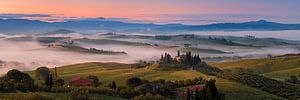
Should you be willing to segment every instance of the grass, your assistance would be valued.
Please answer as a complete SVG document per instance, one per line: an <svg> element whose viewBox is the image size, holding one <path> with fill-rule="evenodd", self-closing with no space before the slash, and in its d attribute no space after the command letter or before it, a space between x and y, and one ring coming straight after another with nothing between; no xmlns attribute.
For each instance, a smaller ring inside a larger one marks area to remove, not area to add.
<svg viewBox="0 0 300 100"><path fill-rule="evenodd" d="M292 68L294 69L289 69L280 71L276 71L263 74L264 76L271 77L278 80L283 80L290 76L294 75L298 76L296 75L300 75L300 68Z"/></svg>
<svg viewBox="0 0 300 100"><path fill-rule="evenodd" d="M55 100L55 99L62 100L68 100L68 93L54 93L42 92L38 92L38 94L39 94L53 98ZM127 99L116 97L109 96L105 95L94 94L90 94L90 98L95 98L97 100L127 100ZM20 96L30 94L28 93L0 93L0 100L1 98L1 97L6 96L6 97L9 96Z"/></svg>
<svg viewBox="0 0 300 100"><path fill-rule="evenodd" d="M61 77L65 80L68 80L74 77L93 75L98 76L103 84L107 84L113 81L116 81L118 85L125 85L125 82L128 78L133 77L139 77L143 79L151 80L162 79L173 81L177 80L181 80L190 79L201 76L205 76L205 75L192 70L184 70L166 71L152 70L154 69L148 67L146 68L140 68L138 69L134 68L130 68L134 66L135 65L127 64L120 64L104 63L83 63L85 64L68 65L70 66L58 67L57 69L59 77Z"/></svg>
<svg viewBox="0 0 300 100"><path fill-rule="evenodd" d="M222 69L231 69L242 68L246 68L254 70L254 71L266 76L269 77L281 80L288 77L292 75L299 75L300 73L300 56L285 56L281 57L277 57L260 59L251 59L234 61L220 62L214 63L210 63L214 66L218 67Z"/></svg>
<svg viewBox="0 0 300 100"><path fill-rule="evenodd" d="M130 77L139 77L143 79L150 80L163 79L172 81L179 80L183 80L190 79L201 76L201 77L206 78L206 79L211 78L215 79L215 77L209 76L207 76L199 72L192 70L173 70L169 71L155 70L156 66L154 65L149 67L143 68L131 68L136 66L135 65L129 64L107 63L97 63L93 62L95 63L88 63L78 64L60 67L57 68L58 73L59 77L63 78L67 83L70 78L82 76L83 77L90 75L95 75L99 77L100 78L103 85L108 85L106 84L113 82L111 81L116 81L117 85L120 86L125 85L125 81ZM226 99L229 100L265 100L263 99L270 100L281 100L282 98L276 96L247 86L245 85L230 81L222 79L216 79L217 81L217 87L221 92L226 94ZM28 72L33 76L34 76L34 72Z"/></svg>
<svg viewBox="0 0 300 100"><path fill-rule="evenodd" d="M284 100L284 99L274 95L268 93L257 89L253 88L247 86L236 82L230 81L223 79L219 79L218 77L216 85L219 91L226 94L226 99L229 100Z"/></svg>

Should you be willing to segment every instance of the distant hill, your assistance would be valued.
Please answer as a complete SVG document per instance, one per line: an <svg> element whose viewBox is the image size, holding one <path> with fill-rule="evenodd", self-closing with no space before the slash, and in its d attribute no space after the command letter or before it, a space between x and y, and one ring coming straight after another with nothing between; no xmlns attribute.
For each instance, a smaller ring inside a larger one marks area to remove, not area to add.
<svg viewBox="0 0 300 100"><path fill-rule="evenodd" d="M193 25L171 24L166 24L162 25L156 24L145 24L131 23L127 23L119 21L101 20L82 20L76 21L56 22L52 22L52 23L35 20L19 19L0 19L0 32L9 33L23 33L30 32L28 33L37 32L45 32L53 30L64 29L68 29L76 31L93 31L104 30L110 31L133 32L167 32L190 31L219 31L224 30L224 31L228 30L237 31L260 30L266 31L269 30L300 30L300 24L284 24L272 22L269 22L265 20L253 21L249 22L237 23L223 23L204 25Z"/></svg>
<svg viewBox="0 0 300 100"><path fill-rule="evenodd" d="M265 31L282 30L299 30L300 28L300 24L283 24L279 23L271 22L264 20L260 20L258 21L254 21L239 23L221 23L205 25L188 25L173 27L160 29L163 30L178 30L195 31L232 31L251 31L256 30L261 31L261 30Z"/></svg>
<svg viewBox="0 0 300 100"><path fill-rule="evenodd" d="M77 32L65 29L58 29L58 30L47 32L42 35L46 35L57 34L66 34L75 33Z"/></svg>

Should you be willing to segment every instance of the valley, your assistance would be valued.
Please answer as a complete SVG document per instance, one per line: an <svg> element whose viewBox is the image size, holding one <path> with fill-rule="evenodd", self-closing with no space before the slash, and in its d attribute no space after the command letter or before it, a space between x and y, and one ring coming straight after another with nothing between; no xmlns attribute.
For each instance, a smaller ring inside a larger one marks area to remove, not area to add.
<svg viewBox="0 0 300 100"><path fill-rule="evenodd" d="M256 99L281 100L292 98L298 93L297 91L289 95L272 93L278 91L278 87L271 90L266 89L240 81L248 77L236 74L240 80L231 80L237 78L232 76L236 72L244 72L251 73L249 78L255 82L258 79L263 81L276 83L281 84L294 75L299 75L299 55L295 54L299 52L300 42L293 40L288 40L273 38L258 38L251 36L238 37L234 36L193 35L195 34L175 35L137 35L116 33L94 34L85 34L63 29L36 35L18 35L4 36L0 41L0 48L3 50L0 53L1 61L0 66L3 76L12 69L17 69L29 74L33 79L35 84L39 87L43 87L45 83L38 77L36 70L42 66L48 67L50 72L56 73L56 79L60 79L64 81L64 85L53 88L55 90L43 90L35 94L22 93L14 94L4 94L0 93L0 97L6 95L18 95L22 96L31 95L43 95L58 98L68 98L68 94L63 93L73 90L68 88L69 82L77 77L97 77L101 83L99 87L86 88L90 91L91 98L124 99L130 99L119 91L109 89L113 81L117 87L127 90L128 78L139 78L145 81L145 85L154 84L158 81L175 82L182 81L187 83L181 87L172 88L170 94L160 94L168 98L185 98L185 96L179 93L186 91L186 88L199 85L207 85L209 81L213 80L216 87L220 93L219 95L225 95L226 100L252 100ZM199 83L188 83L200 77L204 81ZM255 76L251 78L253 74L265 77L260 79ZM193 58L190 60L183 60L189 55ZM293 86L282 87L288 89ZM166 83L160 83L163 87ZM186 55L181 58L181 54ZM200 60L200 63L195 62Z"/></svg>

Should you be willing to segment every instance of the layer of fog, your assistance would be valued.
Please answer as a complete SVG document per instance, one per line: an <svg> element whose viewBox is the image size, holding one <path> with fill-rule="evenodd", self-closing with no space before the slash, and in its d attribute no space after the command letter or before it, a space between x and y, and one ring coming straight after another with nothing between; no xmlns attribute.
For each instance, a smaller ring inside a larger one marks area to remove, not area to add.
<svg viewBox="0 0 300 100"><path fill-rule="evenodd" d="M34 42L17 42L7 41L0 38L0 61L4 61L4 63L0 63L0 74L6 73L8 70L15 69L24 70L22 71L35 69L41 66L46 66L51 68L60 66L80 63L91 62L109 62L130 63L134 63L140 60L144 60L148 61L160 59L159 58L161 54L167 52L171 53L172 55L176 55L177 50L171 49L164 49L152 46L137 46L115 45L102 45L79 43L79 45L88 48L94 48L106 50L117 51L124 51L129 55L109 55L87 54L75 52L60 51L56 49L47 48L38 43ZM294 49L290 47L278 47L255 49L235 47L225 47L206 45L199 45L200 48L204 48L208 49L210 48L234 52L236 53L231 54L211 54L203 53L199 54L203 57L206 56L245 56L252 55L255 57L264 57L270 54L274 55L278 55L290 53L299 53L299 49ZM84 37L93 38L103 38L96 35L84 35L76 33L73 34L63 34L51 35L51 37L71 37L75 39ZM135 40L129 40L127 41L144 42L151 42L159 44L174 45L182 45L182 42L158 41L150 41L137 39ZM25 36L23 35L16 35L10 36L4 35L0 35L0 37L4 37L8 38Z"/></svg>
<svg viewBox="0 0 300 100"><path fill-rule="evenodd" d="M148 48L130 47L118 45L114 45L92 46L84 46L87 47L92 47L106 50L119 51L124 51L128 53L128 55L110 55L90 54L74 52L62 51L56 49L43 46L38 43L34 42L15 42L0 40L0 60L6 62L0 64L0 73L5 73L9 70L14 69L24 70L23 71L36 69L38 67L42 66L46 66L51 68L60 66L80 63L91 62L109 62L130 63L134 63L140 60L154 60L158 59L162 53L167 52L163 50L159 50Z"/></svg>
<svg viewBox="0 0 300 100"><path fill-rule="evenodd" d="M237 36L242 37L246 35L249 35L254 36L260 38L275 38L291 40L298 40L299 42L300 38L300 30L287 30L283 31L204 31L194 32L190 32L190 34L203 35L210 35L227 36Z"/></svg>

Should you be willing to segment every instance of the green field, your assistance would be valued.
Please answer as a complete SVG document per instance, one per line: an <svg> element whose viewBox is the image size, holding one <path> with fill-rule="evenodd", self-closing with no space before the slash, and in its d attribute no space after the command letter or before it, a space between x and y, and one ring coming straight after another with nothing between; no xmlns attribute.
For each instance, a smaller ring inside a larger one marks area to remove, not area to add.
<svg viewBox="0 0 300 100"><path fill-rule="evenodd" d="M42 92L38 92L38 94L45 96L50 97L55 100L57 99L58 100L68 100L68 93L52 93ZM94 94L90 94L90 98L94 100L127 100L127 99L116 97L109 96L105 95ZM31 93L0 93L0 100L2 100L4 96L5 97L8 97L21 96L19 97L24 96L29 94Z"/></svg>
<svg viewBox="0 0 300 100"><path fill-rule="evenodd" d="M229 100L260 100L264 99L269 100L279 100L283 99L279 97L247 86L245 85L230 81L222 79L217 79L214 77L203 74L194 70L179 70L163 71L155 69L156 65L155 64L151 66L143 68L132 68L136 66L135 65L129 64L107 63L97 63L93 62L95 63L87 63L58 67L57 70L59 77L63 78L67 82L70 78L77 77L84 77L90 75L95 75L99 77L100 78L103 85L106 85L113 81L116 81L117 85L120 86L125 85L125 82L128 78L133 77L139 77L143 79L150 80L163 79L172 81L179 80L183 80L190 79L201 76L202 77L208 79L216 79L217 81L217 88L222 92L226 94L226 99ZM34 76L34 72L30 72L32 76Z"/></svg>
<svg viewBox="0 0 300 100"><path fill-rule="evenodd" d="M126 80L131 77L139 77L143 79L152 80L163 79L172 81L190 79L201 76L206 77L205 75L193 70L181 70L165 71L155 70L151 67L139 68L140 69L132 68L130 67L134 67L134 65L128 64L105 63L85 63L83 64L79 64L60 67L57 68L58 75L65 80L68 80L74 77L78 77L79 76L84 77L89 75L93 75L98 76L103 84L107 84L113 81L116 81L118 85L125 85L125 80Z"/></svg>
<svg viewBox="0 0 300 100"><path fill-rule="evenodd" d="M226 80L224 79L219 79L218 77L216 85L219 91L226 94L226 99L229 100L284 100L284 99L275 95L270 94L266 92L253 88L247 86L240 83L235 82Z"/></svg>
<svg viewBox="0 0 300 100"><path fill-rule="evenodd" d="M278 57L259 59L251 59L234 61L220 62L214 63L210 63L213 65L222 69L232 69L243 68L252 69L252 70L261 74L265 76L280 80L282 80L292 75L300 75L300 56L284 56L282 57Z"/></svg>

